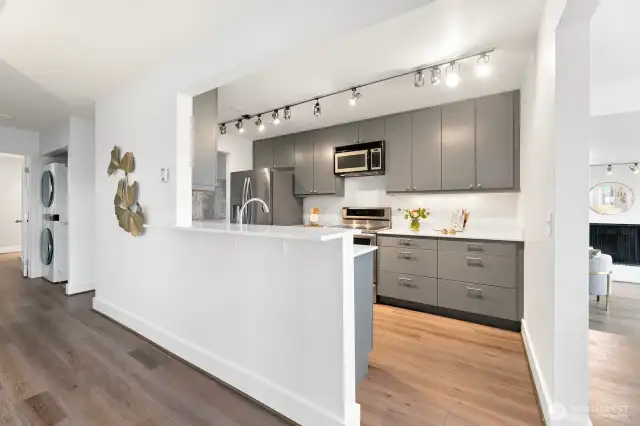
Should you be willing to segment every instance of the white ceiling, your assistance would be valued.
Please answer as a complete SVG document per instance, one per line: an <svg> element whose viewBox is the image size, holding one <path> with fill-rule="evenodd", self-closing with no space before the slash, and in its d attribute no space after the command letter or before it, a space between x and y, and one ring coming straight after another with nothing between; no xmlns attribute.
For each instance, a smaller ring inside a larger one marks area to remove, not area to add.
<svg viewBox="0 0 640 426"><path fill-rule="evenodd" d="M479 80L474 76L474 59L462 64L463 82L455 89L445 86L414 88L412 75L361 89L362 97L355 108L348 105L349 93L321 100L323 113L320 119L313 117L313 102L292 108L292 119L276 127L269 123L264 133L257 133L254 124L245 122L246 138L264 138L347 122L520 88L527 62L533 50L543 2L538 0L440 0L413 12L359 32L349 37L291 58L279 64L220 88L219 93L219 121L226 121L244 114L253 114L319 95L442 61L464 53L490 47L497 48L491 59L493 73L489 79ZM229 125L229 133L235 133L236 129ZM270 121L270 117L263 116L263 120Z"/></svg>
<svg viewBox="0 0 640 426"><path fill-rule="evenodd" d="M624 80L638 77L640 68L640 51L638 41L640 37L640 26L638 22L640 15L640 0L606 0L601 2L591 21L591 81L595 84L605 84L617 80Z"/></svg>
<svg viewBox="0 0 640 426"><path fill-rule="evenodd" d="M235 3L222 0L183 0L179 1L159 0L0 0L0 113L16 116L15 120L0 122L3 125L38 130L70 112L83 112L91 109L94 99L129 81L153 64L170 57L186 45L202 36L216 22L235 13ZM243 7L251 7L257 0L243 1Z"/></svg>

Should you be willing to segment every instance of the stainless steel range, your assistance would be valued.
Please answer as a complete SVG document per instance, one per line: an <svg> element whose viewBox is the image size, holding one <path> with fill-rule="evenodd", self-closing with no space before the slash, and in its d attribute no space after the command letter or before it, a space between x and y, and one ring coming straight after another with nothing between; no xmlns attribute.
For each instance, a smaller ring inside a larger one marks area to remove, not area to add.
<svg viewBox="0 0 640 426"><path fill-rule="evenodd" d="M342 217L341 226L347 228L359 229L363 233L354 235L354 244L363 245L377 245L377 232L391 228L391 207L373 207L369 208L355 207L342 207ZM374 279L374 301L377 294L376 284L377 282L377 250L374 255L373 273Z"/></svg>

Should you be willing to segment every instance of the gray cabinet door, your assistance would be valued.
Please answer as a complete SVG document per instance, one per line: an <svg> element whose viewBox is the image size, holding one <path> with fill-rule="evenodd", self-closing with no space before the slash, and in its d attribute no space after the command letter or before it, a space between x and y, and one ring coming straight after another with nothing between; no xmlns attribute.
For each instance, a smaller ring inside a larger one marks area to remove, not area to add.
<svg viewBox="0 0 640 426"><path fill-rule="evenodd" d="M475 173L475 100L471 100L442 106L442 190L467 190L476 188Z"/></svg>
<svg viewBox="0 0 640 426"><path fill-rule="evenodd" d="M476 99L476 189L514 189L514 96L513 92L509 92Z"/></svg>
<svg viewBox="0 0 640 426"><path fill-rule="evenodd" d="M385 179L386 187L386 191L393 192L410 191L412 183L411 170L412 145L411 136L411 113L403 113L386 117L385 151L386 155L385 161L386 167Z"/></svg>
<svg viewBox="0 0 640 426"><path fill-rule="evenodd" d="M294 165L294 193L297 195L308 195L313 193L314 165L314 132L305 132L294 135L295 158Z"/></svg>
<svg viewBox="0 0 640 426"><path fill-rule="evenodd" d="M442 189L442 171L441 167L442 133L441 123L442 117L442 109L439 107L434 107L412 112L411 120L412 128L412 156L411 160L412 180L412 185L411 189L414 191L432 191ZM404 166L408 168L408 163Z"/></svg>
<svg viewBox="0 0 640 426"><path fill-rule="evenodd" d="M273 139L273 165L276 167L294 167L295 160L294 141L294 135L288 135Z"/></svg>
<svg viewBox="0 0 640 426"><path fill-rule="evenodd" d="M386 121L385 117L384 117L361 121L358 124L358 138L360 142L368 142L384 140L385 138L385 133Z"/></svg>
<svg viewBox="0 0 640 426"><path fill-rule="evenodd" d="M255 140L253 144L253 167L254 169L273 166L274 162L273 151L273 139L265 139L263 140Z"/></svg>
<svg viewBox="0 0 640 426"><path fill-rule="evenodd" d="M349 123L332 127L327 129L331 134L333 146L342 146L351 144L358 140L358 122L355 123Z"/></svg>
<svg viewBox="0 0 640 426"><path fill-rule="evenodd" d="M317 130L314 142L314 171L313 175L314 185L314 193L319 194L331 194L335 193L336 189L334 169L334 148L336 145L336 130L332 128Z"/></svg>

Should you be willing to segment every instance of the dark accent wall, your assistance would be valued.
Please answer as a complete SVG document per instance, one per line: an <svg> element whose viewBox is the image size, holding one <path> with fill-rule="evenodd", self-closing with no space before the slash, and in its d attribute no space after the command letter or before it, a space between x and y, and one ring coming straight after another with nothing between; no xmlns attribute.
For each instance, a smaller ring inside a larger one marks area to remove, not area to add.
<svg viewBox="0 0 640 426"><path fill-rule="evenodd" d="M595 248L600 249L603 253L611 255L614 263L618 264L633 265L640 265L640 225L608 224L590 224L590 245Z"/></svg>

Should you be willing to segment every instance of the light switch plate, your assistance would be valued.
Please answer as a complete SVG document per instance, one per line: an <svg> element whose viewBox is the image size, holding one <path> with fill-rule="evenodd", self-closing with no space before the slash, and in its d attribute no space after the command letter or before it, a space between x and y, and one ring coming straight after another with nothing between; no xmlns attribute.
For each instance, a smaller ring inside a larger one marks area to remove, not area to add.
<svg viewBox="0 0 640 426"><path fill-rule="evenodd" d="M169 169L167 168L162 168L161 171L161 181L163 182L167 182L170 180Z"/></svg>
<svg viewBox="0 0 640 426"><path fill-rule="evenodd" d="M547 218L546 222L547 224L547 231L549 236L551 236L553 232L553 213L549 212Z"/></svg>

